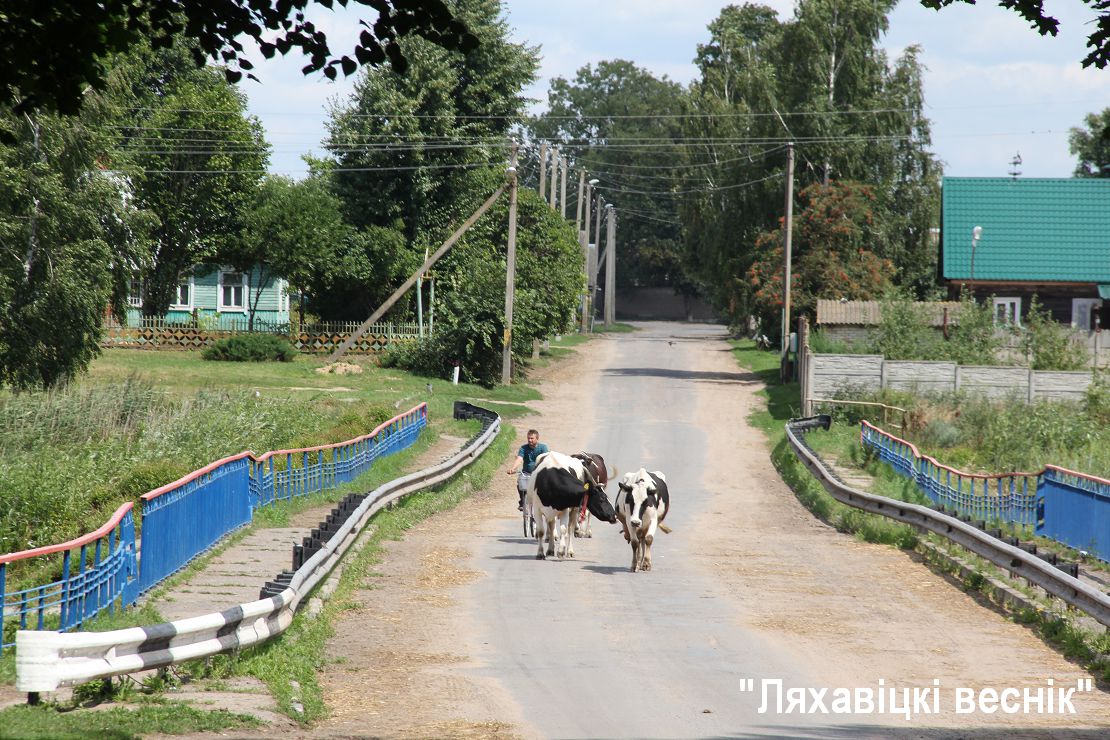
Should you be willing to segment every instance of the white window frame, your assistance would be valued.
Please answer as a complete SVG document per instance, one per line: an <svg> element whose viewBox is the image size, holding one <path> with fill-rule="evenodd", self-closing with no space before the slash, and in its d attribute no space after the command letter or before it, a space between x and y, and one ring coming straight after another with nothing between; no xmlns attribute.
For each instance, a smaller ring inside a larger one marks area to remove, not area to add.
<svg viewBox="0 0 1110 740"><path fill-rule="evenodd" d="M1072 299L1071 320L1071 326L1086 331L1091 331L1092 318L1101 307L1102 303L1101 299L1093 298L1078 298ZM1087 322L1082 324L1079 320L1081 318L1080 314L1084 312L1084 306Z"/></svg>
<svg viewBox="0 0 1110 740"><path fill-rule="evenodd" d="M143 282L141 278L134 278L129 281L127 301L128 306L134 308L142 308L142 284Z"/></svg>
<svg viewBox="0 0 1110 740"><path fill-rule="evenodd" d="M180 310L193 311L195 300L195 285L194 278L191 274L187 280L178 280L175 286L176 290L175 301L171 303L169 307L172 310ZM189 292L189 301L184 304L176 302L180 297L180 287L187 283Z"/></svg>
<svg viewBox="0 0 1110 740"><path fill-rule="evenodd" d="M279 312L289 313L289 303L288 282L280 277L277 281L278 297L279 295L278 306Z"/></svg>
<svg viewBox="0 0 1110 740"><path fill-rule="evenodd" d="M228 268L221 268L218 275L217 296L217 311L224 313L247 313L247 308L249 300L248 273ZM224 294L223 290L225 286L224 276L230 274L239 274L241 277L241 284L243 295L243 306L225 305L223 301Z"/></svg>
<svg viewBox="0 0 1110 740"><path fill-rule="evenodd" d="M1004 325L1015 326L1021 327L1021 318L1022 300L1020 296L1011 296L1009 297L995 297L993 300L992 312L996 326L1000 324L998 314L999 307L1003 306L1007 307L1007 320Z"/></svg>

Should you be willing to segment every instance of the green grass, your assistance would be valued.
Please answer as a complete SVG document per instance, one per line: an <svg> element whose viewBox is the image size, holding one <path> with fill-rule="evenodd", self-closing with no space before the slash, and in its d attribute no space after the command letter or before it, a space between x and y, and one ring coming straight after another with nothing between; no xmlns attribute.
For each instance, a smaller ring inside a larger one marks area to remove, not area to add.
<svg viewBox="0 0 1110 740"><path fill-rule="evenodd" d="M116 739L135 738L154 733L175 735L251 728L261 726L261 722L254 717L222 711L209 711L199 710L179 702L166 702L157 704L139 705L134 708L114 707L93 712L63 710L54 705L28 706L16 706L0 711L0 737L53 740L95 738Z"/></svg>
<svg viewBox="0 0 1110 740"><path fill-rule="evenodd" d="M36 434L39 465L14 471L25 479L51 482L64 495L75 495L57 472L77 468L80 480L97 480L98 465L111 472L96 489L112 509L119 503L119 492L130 485L126 495L137 495L222 456L250 447L257 451L338 441L365 433L381 419L427 400L431 425L413 447L380 460L370 472L348 487L259 510L253 523L167 581L147 601L204 567L219 551L256 528L284 526L296 512L337 500L350 491L366 491L403 473L412 459L443 433L469 438L477 429L477 421L457 422L450 419L454 400L466 400L493 408L505 418L529 412L525 404L542 396L525 382L491 389L413 376L398 370L366 365L362 374L338 376L313 372L322 363L301 357L292 363L207 363L195 353L163 353L117 350L104 353L84 379L62 394L0 395L0 420L6 409L24 419L26 407L43 407L21 431ZM409 496L401 505L374 518L372 539L344 573L341 590L326 602L323 614L314 620L300 614L282 638L233 656L224 655L183 667L182 674L198 679L237 674L256 676L265 682L283 711L305 723L323 716L324 706L315 674L324 663L323 650L335 617L350 606L349 594L364 580L372 563L380 559L382 539L400 537L414 522L454 505L472 491L485 486L509 448L514 430L506 424L493 449L463 474L434 491ZM150 605L92 619L89 629L106 630L160 622L161 618ZM154 713L134 730L122 723L119 738L129 733L202 731L202 726L162 724ZM79 533L99 525L107 515L93 507L67 524ZM98 719L84 723L78 715L106 716L100 711L65 715L81 735L96 736ZM7 444L17 452L26 441L10 429L0 429L0 448ZM560 356L590 338L571 335L552 344ZM0 681L14 681L14 656L10 653L0 658ZM143 467L154 446L146 436L155 436L162 457L157 468ZM69 726L43 724L42 736L65 736ZM300 695L294 696L289 684L290 677L301 683ZM100 425L80 424L81 416L102 420ZM131 700L126 690L116 687L116 699ZM84 406L73 403L75 393L87 397ZM216 418L192 427L198 415ZM42 569L24 573L31 580L44 574ZM293 711L294 700L304 705L304 713ZM97 433L79 434L90 425ZM51 542L66 538L58 532Z"/></svg>
<svg viewBox="0 0 1110 740"><path fill-rule="evenodd" d="M797 459L786 437L785 423L800 414L800 387L795 382L779 383L779 357L778 353L759 350L751 340L733 341L733 354L738 363L756 375L766 386L761 393L768 402L764 408L753 411L748 421L763 431L772 447L771 459L783 479L802 503L815 515L843 532L852 533L864 541L891 544L904 548L913 548L917 542L916 532L911 528L842 504L833 498ZM816 450L842 443L844 433L837 430L841 438L822 439L823 431L810 432L807 439Z"/></svg>
<svg viewBox="0 0 1110 740"><path fill-rule="evenodd" d="M300 357L293 363L212 363L201 360L198 353L109 350L94 363L89 374L64 392L13 395L0 393L0 449L7 463L0 468L0 552L11 552L70 539L99 527L119 505L222 457L249 449L256 452L337 442L363 434L388 417L426 400L433 426L449 419L456 399L480 399L508 419L527 412L523 404L540 396L524 383L490 389L465 384L453 385L447 380L419 378L404 372L365 364L362 374L340 376L313 372L322 362ZM44 562L15 564L7 570L9 590L36 583L61 568L57 558Z"/></svg>
<svg viewBox="0 0 1110 740"><path fill-rule="evenodd" d="M602 324L596 324L594 328L594 333L628 333L638 331L638 328L629 324L616 322L610 326L606 326Z"/></svg>

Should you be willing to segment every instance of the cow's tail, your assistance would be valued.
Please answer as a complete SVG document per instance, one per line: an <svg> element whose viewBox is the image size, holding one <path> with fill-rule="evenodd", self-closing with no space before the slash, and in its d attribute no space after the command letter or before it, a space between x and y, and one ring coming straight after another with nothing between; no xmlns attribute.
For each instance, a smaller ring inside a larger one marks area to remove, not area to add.
<svg viewBox="0 0 1110 740"><path fill-rule="evenodd" d="M658 525L658 529L665 533L669 534L673 531L670 527L661 522Z"/></svg>

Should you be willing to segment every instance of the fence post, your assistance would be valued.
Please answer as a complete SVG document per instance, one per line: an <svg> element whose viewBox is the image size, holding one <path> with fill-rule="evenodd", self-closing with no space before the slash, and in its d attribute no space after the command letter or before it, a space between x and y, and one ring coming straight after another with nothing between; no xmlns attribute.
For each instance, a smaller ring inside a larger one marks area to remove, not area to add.
<svg viewBox="0 0 1110 740"><path fill-rule="evenodd" d="M1032 403L1035 398L1035 371L1031 366L1028 370L1027 397L1027 402Z"/></svg>

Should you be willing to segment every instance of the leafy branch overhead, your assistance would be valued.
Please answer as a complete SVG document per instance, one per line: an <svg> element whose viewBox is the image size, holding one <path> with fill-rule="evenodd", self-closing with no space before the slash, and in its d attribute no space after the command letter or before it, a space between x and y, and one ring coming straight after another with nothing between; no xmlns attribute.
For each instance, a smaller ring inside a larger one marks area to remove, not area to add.
<svg viewBox="0 0 1110 740"><path fill-rule="evenodd" d="M223 65L228 82L254 77L240 36L252 41L266 58L298 49L310 60L302 70L306 74L322 71L329 79L352 74L361 66L389 65L402 74L409 64L398 40L409 35L422 37L449 50L470 51L478 45L477 39L442 0L254 0L104 0L95 4L82 0L53 0L45 2L7 4L0 14L0 58L5 59L4 84L0 86L0 104L16 104L18 112L44 107L71 114L79 109L86 88L103 89L106 83L106 57L148 42L156 49L172 46L182 34L194 40L193 57L199 67L209 58ZM350 54L335 54L325 34L305 16L309 6L345 7L349 4L365 6L379 15L374 22L360 21L363 28Z"/></svg>
<svg viewBox="0 0 1110 740"><path fill-rule="evenodd" d="M1090 51L1082 61L1084 67L1092 66L1103 69L1110 63L1110 0L1083 0L1098 16L1092 21L1094 29L1088 36L1087 46ZM1044 0L999 0L999 5L1018 13L1042 36L1050 35L1055 37L1059 29L1059 20L1045 13ZM919 0L923 6L938 10L958 2L963 2L974 5L976 0Z"/></svg>

